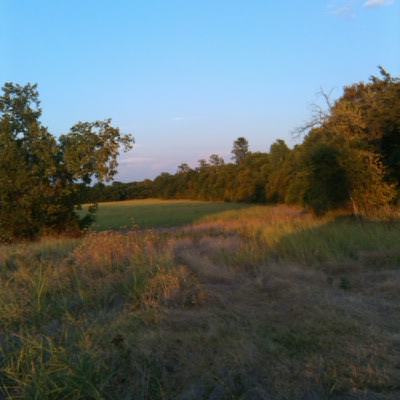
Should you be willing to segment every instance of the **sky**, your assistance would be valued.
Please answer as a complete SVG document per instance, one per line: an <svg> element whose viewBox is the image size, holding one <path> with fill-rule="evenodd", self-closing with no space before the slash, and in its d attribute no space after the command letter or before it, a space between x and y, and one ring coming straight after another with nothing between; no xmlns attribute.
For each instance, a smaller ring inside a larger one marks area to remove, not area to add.
<svg viewBox="0 0 400 400"><path fill-rule="evenodd" d="M343 87L379 74L378 65L382 66L393 76L400 76L400 0L112 0L0 0L0 85L9 82L21 84L37 83L43 112L41 121L55 137L67 133L77 121L92 121L112 118L112 124L135 137L135 146L129 153L120 153L117 181L126 182L153 179L163 172L175 173L179 164L186 163L194 169L200 159L208 159L211 154L217 154L229 162L234 141L239 137L246 137L251 151L267 152L274 141L284 139L290 148L299 142L293 138L293 130L311 118L311 105L322 101L317 92L331 93L332 100L341 96Z"/></svg>

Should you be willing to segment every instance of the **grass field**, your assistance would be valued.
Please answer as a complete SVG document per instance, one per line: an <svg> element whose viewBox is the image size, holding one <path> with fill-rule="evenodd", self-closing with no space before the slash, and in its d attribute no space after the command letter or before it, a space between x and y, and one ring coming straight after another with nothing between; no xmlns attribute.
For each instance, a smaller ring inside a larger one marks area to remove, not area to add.
<svg viewBox="0 0 400 400"><path fill-rule="evenodd" d="M122 227L132 228L133 224L143 228L166 227L179 226L192 223L197 220L205 216L224 211L241 209L249 206L236 203L210 202L188 201L184 200L180 201L156 200L131 200L120 202L107 202L99 204L96 221L90 229L98 231L109 229L119 229Z"/></svg>
<svg viewBox="0 0 400 400"><path fill-rule="evenodd" d="M371 221L335 215L317 219L300 208L253 206L200 213L185 226L177 216L178 229L140 229L92 232L82 239L48 239L37 243L0 247L0 399L241 399L314 400L331 399L394 400L400 398L400 221ZM183 204L149 202L171 223L172 209ZM118 209L123 203L112 205Z"/></svg>

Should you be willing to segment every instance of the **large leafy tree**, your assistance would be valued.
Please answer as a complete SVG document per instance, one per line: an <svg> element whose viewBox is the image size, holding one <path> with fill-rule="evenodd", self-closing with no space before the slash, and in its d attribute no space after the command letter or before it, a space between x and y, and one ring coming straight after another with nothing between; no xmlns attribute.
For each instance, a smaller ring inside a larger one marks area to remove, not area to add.
<svg viewBox="0 0 400 400"><path fill-rule="evenodd" d="M111 181L117 172L117 159L121 147L125 150L131 149L134 141L131 135L121 135L118 128L112 127L110 119L88 123L79 123L71 128L71 132L56 139L40 122L41 111L37 85L28 84L24 86L7 82L3 87L0 99L0 242L9 242L21 239L32 239L42 235L61 233L68 231L77 231L90 222L92 218L90 214L80 219L75 210L80 207L85 186L90 184L94 177L99 181ZM96 207L91 207L92 213Z"/></svg>
<svg viewBox="0 0 400 400"><path fill-rule="evenodd" d="M343 95L332 104L327 95L328 111L316 109L311 122L300 129L301 132L313 126L302 146L310 156L307 166L309 183L335 185L335 181L342 175L341 185L345 183L348 203L352 206L354 212L367 215L372 215L394 202L399 195L400 181L400 81L390 76L384 69L380 68L380 77L372 77L369 83L361 82L345 87ZM318 207L329 208L334 204L344 203L344 186L341 187L339 198L332 202L325 195L326 201L324 207L320 202L324 196L318 197ZM319 189L308 187L308 201L312 203ZM316 150L311 149L311 142L315 142Z"/></svg>

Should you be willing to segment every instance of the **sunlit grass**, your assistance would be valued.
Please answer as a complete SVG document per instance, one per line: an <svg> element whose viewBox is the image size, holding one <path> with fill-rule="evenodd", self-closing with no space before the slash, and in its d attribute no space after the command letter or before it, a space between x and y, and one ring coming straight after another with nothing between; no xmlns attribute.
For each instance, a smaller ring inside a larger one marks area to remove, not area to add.
<svg viewBox="0 0 400 400"><path fill-rule="evenodd" d="M204 217L197 225L215 227L219 225L224 229L238 232L243 237L243 256L256 261L272 259L276 260L305 263L319 263L323 261L363 260L376 258L376 265L381 264L396 266L400 261L400 221L371 221L348 216L329 215L323 218L317 218L296 207L280 206L271 207L265 206L255 206L242 210L232 210Z"/></svg>

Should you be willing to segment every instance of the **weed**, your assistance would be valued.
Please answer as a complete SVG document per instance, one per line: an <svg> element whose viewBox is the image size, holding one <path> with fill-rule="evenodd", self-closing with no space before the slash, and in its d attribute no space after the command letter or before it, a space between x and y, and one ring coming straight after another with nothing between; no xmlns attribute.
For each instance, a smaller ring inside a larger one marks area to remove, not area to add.
<svg viewBox="0 0 400 400"><path fill-rule="evenodd" d="M350 290L351 288L351 284L349 278L345 276L342 276L340 279L339 287L344 290Z"/></svg>

